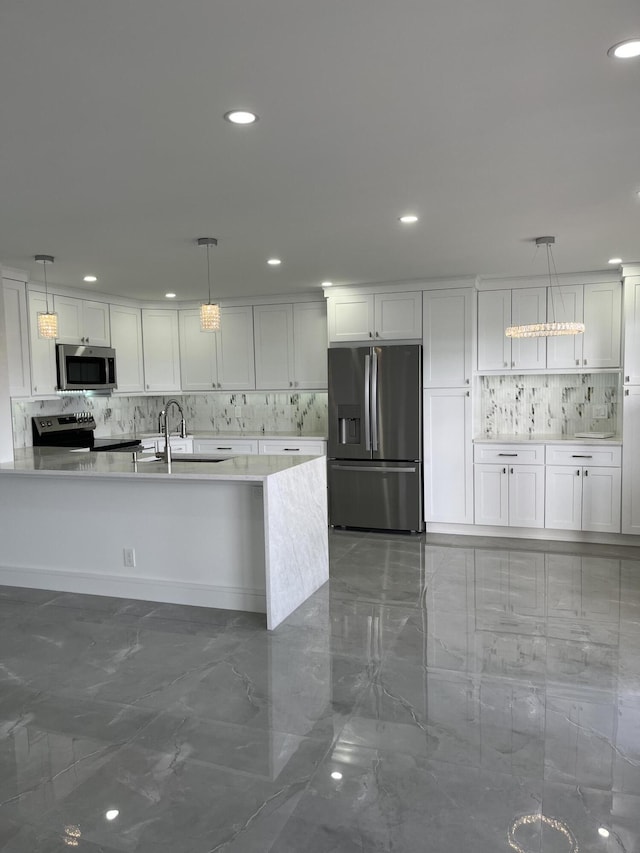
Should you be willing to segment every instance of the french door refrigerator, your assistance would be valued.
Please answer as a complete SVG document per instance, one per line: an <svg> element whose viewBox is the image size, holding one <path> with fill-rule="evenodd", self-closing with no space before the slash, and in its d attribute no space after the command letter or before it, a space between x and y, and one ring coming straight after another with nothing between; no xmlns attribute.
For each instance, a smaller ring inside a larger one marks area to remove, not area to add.
<svg viewBox="0 0 640 853"><path fill-rule="evenodd" d="M423 528L422 493L422 348L417 344L328 349L328 463L329 517L331 525L337 526L420 532Z"/></svg>

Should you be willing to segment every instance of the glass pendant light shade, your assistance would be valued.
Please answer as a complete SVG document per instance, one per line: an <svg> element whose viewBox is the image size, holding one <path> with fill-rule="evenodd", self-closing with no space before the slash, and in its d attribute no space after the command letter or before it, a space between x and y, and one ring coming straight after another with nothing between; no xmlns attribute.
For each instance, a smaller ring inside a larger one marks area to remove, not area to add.
<svg viewBox="0 0 640 853"><path fill-rule="evenodd" d="M201 331L208 332L216 332L220 330L220 305L211 302L211 286L210 263L210 246L216 246L218 242L216 238L209 237L197 238L197 244L206 246L207 252L208 302L200 305L200 321Z"/></svg>
<svg viewBox="0 0 640 853"><path fill-rule="evenodd" d="M45 296L46 312L38 312L37 319L38 338L49 339L54 339L58 337L58 317L57 313L49 311L47 277L46 268L48 263L54 263L54 256L39 254L34 256L35 261L43 264L44 272Z"/></svg>
<svg viewBox="0 0 640 853"><path fill-rule="evenodd" d="M505 336L511 338L520 338L543 337L575 335L585 333L585 324L579 321L566 321L560 322L554 320L549 322L517 325L508 327L505 331ZM555 317L555 303L554 292L558 292L562 298L561 286L554 287L551 272L551 264L553 257L551 249L551 245L555 243L555 236L544 236L535 239L536 246L546 246L551 312ZM555 260L553 264L555 272Z"/></svg>
<svg viewBox="0 0 640 853"><path fill-rule="evenodd" d="M203 303L200 307L200 315L201 331L219 331L220 327L220 305L213 303Z"/></svg>

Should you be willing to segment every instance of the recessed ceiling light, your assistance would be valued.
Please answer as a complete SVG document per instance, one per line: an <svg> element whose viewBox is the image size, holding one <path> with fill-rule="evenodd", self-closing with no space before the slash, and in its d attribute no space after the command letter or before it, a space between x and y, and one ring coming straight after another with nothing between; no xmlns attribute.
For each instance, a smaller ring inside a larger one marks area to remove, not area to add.
<svg viewBox="0 0 640 853"><path fill-rule="evenodd" d="M616 257L612 258L610 258L608 262L610 264L618 264L622 262L622 258Z"/></svg>
<svg viewBox="0 0 640 853"><path fill-rule="evenodd" d="M96 282L98 278L94 275L85 275L83 279L84 282Z"/></svg>
<svg viewBox="0 0 640 853"><path fill-rule="evenodd" d="M608 838L610 835L610 833L608 829L602 826L600 826L597 831L600 836L604 838Z"/></svg>
<svg viewBox="0 0 640 853"><path fill-rule="evenodd" d="M118 817L119 813L119 810L115 809L109 809L105 814L106 819L110 821L111 821Z"/></svg>
<svg viewBox="0 0 640 853"><path fill-rule="evenodd" d="M176 297L176 293L170 292L169 292L165 294L165 297L171 299Z"/></svg>
<svg viewBox="0 0 640 853"><path fill-rule="evenodd" d="M636 38L629 39L612 46L608 51L608 55L616 58L620 58L624 59L629 58L635 58L640 56L640 39Z"/></svg>
<svg viewBox="0 0 640 853"><path fill-rule="evenodd" d="M343 778L343 774L341 772L337 771L333 771L331 774L331 778L335 780L340 780Z"/></svg>
<svg viewBox="0 0 640 853"><path fill-rule="evenodd" d="M250 111L238 110L234 110L226 113L224 117L226 120L233 124L246 125L254 123L258 120L258 116Z"/></svg>
<svg viewBox="0 0 640 853"><path fill-rule="evenodd" d="M418 222L418 216L411 214L407 214L399 217L399 221L404 224L413 224Z"/></svg>
<svg viewBox="0 0 640 853"><path fill-rule="evenodd" d="M272 266L277 266L281 264L281 260L278 258L272 258L268 259L267 263Z"/></svg>
<svg viewBox="0 0 640 853"><path fill-rule="evenodd" d="M333 282L328 281L324 281L321 285L323 287L329 287L333 286Z"/></svg>

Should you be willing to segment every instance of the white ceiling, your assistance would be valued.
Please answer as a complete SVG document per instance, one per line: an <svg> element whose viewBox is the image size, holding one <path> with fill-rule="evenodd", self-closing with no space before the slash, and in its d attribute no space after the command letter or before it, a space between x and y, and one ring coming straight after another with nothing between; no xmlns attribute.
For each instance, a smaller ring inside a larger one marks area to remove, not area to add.
<svg viewBox="0 0 640 853"><path fill-rule="evenodd" d="M242 296L318 290L322 279L342 283L420 280L445 276L544 273L547 264L529 242L538 235L555 234L558 272L604 269L610 256L640 260L640 60L614 61L606 55L611 44L640 34L639 0L314 0L2 0L0 15L0 261L40 277L41 269L31 260L36 252L57 256L48 277L58 284L154 300L173 289L181 299L199 299L206 291L206 252L193 243L198 236L216 236L220 245L211 253L215 295ZM234 127L222 119L234 107L253 109L261 118L254 127ZM421 216L416 226L401 226L396 217L409 210ZM83 286L82 276L93 271L100 280ZM279 269L266 266L268 256L284 260Z"/></svg>

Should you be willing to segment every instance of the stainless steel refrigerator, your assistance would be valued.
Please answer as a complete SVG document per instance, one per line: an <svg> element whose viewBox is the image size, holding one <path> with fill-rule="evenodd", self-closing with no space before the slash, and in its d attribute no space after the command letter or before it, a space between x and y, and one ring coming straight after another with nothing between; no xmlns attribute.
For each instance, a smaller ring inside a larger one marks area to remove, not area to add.
<svg viewBox="0 0 640 853"><path fill-rule="evenodd" d="M418 344L329 349L328 354L328 475L330 524L337 526L420 532L423 528L422 491L422 348Z"/></svg>

